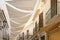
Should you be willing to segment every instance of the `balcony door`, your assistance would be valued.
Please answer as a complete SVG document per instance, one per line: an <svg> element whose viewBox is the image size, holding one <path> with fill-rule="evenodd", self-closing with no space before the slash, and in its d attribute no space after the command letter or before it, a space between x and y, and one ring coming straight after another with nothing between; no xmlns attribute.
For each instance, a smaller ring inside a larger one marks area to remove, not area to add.
<svg viewBox="0 0 60 40"><path fill-rule="evenodd" d="M51 18L57 14L57 0L51 0Z"/></svg>
<svg viewBox="0 0 60 40"><path fill-rule="evenodd" d="M43 27L43 11L39 16L39 28L42 27Z"/></svg>

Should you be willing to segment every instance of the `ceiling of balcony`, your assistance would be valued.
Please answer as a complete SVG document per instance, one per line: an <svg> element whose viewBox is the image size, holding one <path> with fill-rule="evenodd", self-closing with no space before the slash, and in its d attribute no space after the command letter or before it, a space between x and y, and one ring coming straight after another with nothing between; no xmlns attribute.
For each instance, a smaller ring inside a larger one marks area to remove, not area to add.
<svg viewBox="0 0 60 40"><path fill-rule="evenodd" d="M14 6L20 9L27 10L32 10L34 7L36 0L17 0L13 1L9 1L7 2Z"/></svg>
<svg viewBox="0 0 60 40"><path fill-rule="evenodd" d="M15 34L12 36L13 39L15 37L15 35L19 34L21 32L21 30L23 30L24 27L27 21L29 20L30 17L31 17L32 13L31 13L33 10L35 5L35 6L36 0L12 0L12 1L11 0L6 0L6 3L9 3L5 5L7 6L8 12L9 13L10 21L11 22L11 31L12 31L12 34ZM24 11L20 11L16 9L20 9ZM28 11L31 11L31 12L28 12ZM12 5L10 6L10 5ZM12 7L12 6L14 6ZM27 11L25 12L25 11ZM9 5L8 5L9 4ZM14 8L13 7L14 7Z"/></svg>

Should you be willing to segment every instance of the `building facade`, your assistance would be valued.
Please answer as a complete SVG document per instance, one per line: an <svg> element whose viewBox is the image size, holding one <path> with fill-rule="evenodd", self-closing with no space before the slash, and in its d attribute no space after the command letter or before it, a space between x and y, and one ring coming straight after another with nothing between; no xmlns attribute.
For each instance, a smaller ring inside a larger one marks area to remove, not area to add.
<svg viewBox="0 0 60 40"><path fill-rule="evenodd" d="M13 0L4 0L6 1L3 0L1 1L0 2L0 10L1 8L0 13L0 27L1 25L0 30L0 36L1 34L0 39L3 40L60 40L60 0L37 0L39 1L35 0L25 0L27 1L21 0L16 1L18 0L13 1L15 0L11 1Z"/></svg>

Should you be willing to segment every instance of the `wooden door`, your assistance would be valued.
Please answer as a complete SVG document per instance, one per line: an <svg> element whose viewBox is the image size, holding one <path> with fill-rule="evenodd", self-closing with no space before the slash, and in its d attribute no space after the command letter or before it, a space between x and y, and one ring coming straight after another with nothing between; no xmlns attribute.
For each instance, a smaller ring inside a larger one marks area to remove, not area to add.
<svg viewBox="0 0 60 40"><path fill-rule="evenodd" d="M39 16L39 28L42 27L43 27L43 11Z"/></svg>
<svg viewBox="0 0 60 40"><path fill-rule="evenodd" d="M57 14L57 0L51 0L51 18Z"/></svg>

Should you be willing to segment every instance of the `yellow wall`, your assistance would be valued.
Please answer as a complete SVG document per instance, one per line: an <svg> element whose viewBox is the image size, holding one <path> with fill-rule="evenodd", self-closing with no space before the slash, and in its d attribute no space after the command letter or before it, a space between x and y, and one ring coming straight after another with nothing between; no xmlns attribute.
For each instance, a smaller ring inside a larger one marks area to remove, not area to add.
<svg viewBox="0 0 60 40"><path fill-rule="evenodd" d="M60 40L60 30L56 30L58 31L54 30L56 31L49 34L49 40Z"/></svg>

